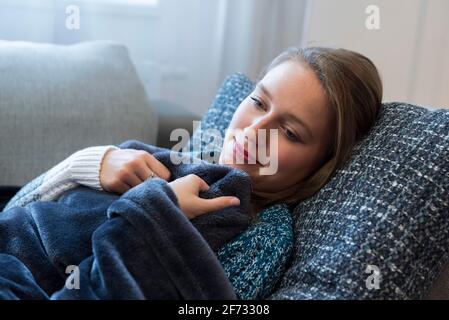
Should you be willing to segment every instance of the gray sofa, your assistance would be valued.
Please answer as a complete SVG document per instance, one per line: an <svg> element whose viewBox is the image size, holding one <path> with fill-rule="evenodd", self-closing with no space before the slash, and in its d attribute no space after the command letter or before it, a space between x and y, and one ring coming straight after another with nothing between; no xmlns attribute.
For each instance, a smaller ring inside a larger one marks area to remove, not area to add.
<svg viewBox="0 0 449 320"><path fill-rule="evenodd" d="M94 145L116 144L129 139L135 139L148 143L166 147L170 146L169 135L172 128L183 127L190 130L193 121L198 117L167 102L150 100L124 46L108 42L96 42L67 46L0 41L0 186L21 186L79 149ZM428 295L427 299L449 299L449 264L443 272Z"/></svg>
<svg viewBox="0 0 449 320"><path fill-rule="evenodd" d="M169 132L172 127L191 127L191 121L196 116L171 103L163 101L150 101L143 85L129 57L127 49L123 45L107 42L94 42L68 46L19 42L0 41L0 152L0 186L21 186L34 177L64 159L75 151L85 147L94 145L117 144L128 139L136 139L151 144L169 147Z"/></svg>
<svg viewBox="0 0 449 320"><path fill-rule="evenodd" d="M135 138L150 143L156 143L158 126L157 114L151 105L145 92L128 57L127 50L122 46L103 43L92 43L70 46L38 45L22 42L7 42L1 41L0 46L0 124L1 131L0 185L21 185L65 158L76 150L92 145L116 144L129 138Z"/></svg>

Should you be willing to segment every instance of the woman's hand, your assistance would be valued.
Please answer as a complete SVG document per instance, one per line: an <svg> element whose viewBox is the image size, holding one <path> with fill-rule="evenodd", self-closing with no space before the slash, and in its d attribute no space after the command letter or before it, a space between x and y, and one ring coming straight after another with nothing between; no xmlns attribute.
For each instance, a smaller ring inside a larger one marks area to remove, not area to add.
<svg viewBox="0 0 449 320"><path fill-rule="evenodd" d="M240 200L236 197L228 196L219 197L212 199L204 199L199 197L199 191L206 191L210 188L205 181L196 175L191 174L184 177L180 178L168 183L170 185L177 197L180 208L188 219L192 219L198 216L214 211L223 209L230 206L236 206L240 204Z"/></svg>
<svg viewBox="0 0 449 320"><path fill-rule="evenodd" d="M102 162L100 172L100 183L103 189L109 192L120 194L122 194L143 182L153 174L163 179L168 181L171 175L170 171L152 155L145 151L130 149L119 149L108 151L105 155Z"/></svg>

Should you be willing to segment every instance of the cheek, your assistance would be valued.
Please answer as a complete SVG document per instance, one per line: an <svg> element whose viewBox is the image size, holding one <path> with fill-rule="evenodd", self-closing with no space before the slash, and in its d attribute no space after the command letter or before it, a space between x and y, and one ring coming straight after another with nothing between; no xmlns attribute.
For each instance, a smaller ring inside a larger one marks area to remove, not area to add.
<svg viewBox="0 0 449 320"><path fill-rule="evenodd" d="M278 156L278 164L279 172L282 176L294 178L301 177L306 174L308 169L311 165L308 155L309 154L308 149L301 145L294 145L284 142L279 145Z"/></svg>
<svg viewBox="0 0 449 320"><path fill-rule="evenodd" d="M300 180L305 178L319 168L319 153L314 147L310 146L301 145L294 148L286 148L279 152L279 172L281 176L287 180Z"/></svg>
<svg viewBox="0 0 449 320"><path fill-rule="evenodd" d="M230 123L229 128L234 129L242 129L246 127L247 127L250 122L251 117L249 111L248 113L248 108L245 102L245 100L237 109L234 114Z"/></svg>
<svg viewBox="0 0 449 320"><path fill-rule="evenodd" d="M278 165L282 172L288 171L290 174L290 171L297 169L299 169L300 165L300 162L298 150L291 150L294 148L282 148L282 146L280 146L278 153Z"/></svg>

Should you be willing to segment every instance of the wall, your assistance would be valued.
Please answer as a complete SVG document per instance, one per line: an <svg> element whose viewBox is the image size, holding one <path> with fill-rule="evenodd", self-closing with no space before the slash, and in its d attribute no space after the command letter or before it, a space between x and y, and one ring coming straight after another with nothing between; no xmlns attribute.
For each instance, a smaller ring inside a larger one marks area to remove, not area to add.
<svg viewBox="0 0 449 320"><path fill-rule="evenodd" d="M383 76L385 91L385 101L405 101L427 106L442 107L449 108L449 50L449 20L446 16L449 12L449 1L445 0L333 0L308 0L308 28L304 31L303 45L316 45L337 46L358 51L370 57L378 67ZM380 10L380 30L368 30L365 26L366 15L365 8L369 5L377 5Z"/></svg>
<svg viewBox="0 0 449 320"><path fill-rule="evenodd" d="M299 44L310 45L340 46L359 51L372 58L382 73L385 85L385 101L397 100L426 105L449 107L449 35L449 20L444 17L449 11L449 0L235 0L160 0L158 6L151 9L134 6L108 6L106 0L96 5L94 0L0 0L0 39L61 43L65 44L99 39L118 41L127 46L152 99L163 100L181 106L197 115L201 115L206 111L223 79L230 73L243 72L255 80L266 64L286 47ZM70 4L78 4L81 11L81 25L79 30L68 30L65 26L65 7ZM370 31L365 28L366 5L377 4L381 11L381 29Z"/></svg>

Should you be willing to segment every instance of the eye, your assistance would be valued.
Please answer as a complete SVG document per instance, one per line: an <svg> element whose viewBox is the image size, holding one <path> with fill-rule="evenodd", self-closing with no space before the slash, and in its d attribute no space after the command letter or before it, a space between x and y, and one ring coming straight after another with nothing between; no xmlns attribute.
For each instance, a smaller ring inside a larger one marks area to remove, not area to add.
<svg viewBox="0 0 449 320"><path fill-rule="evenodd" d="M251 100L253 100L253 104L257 106L257 108L264 110L265 110L263 103L258 99L254 97L251 97Z"/></svg>
<svg viewBox="0 0 449 320"><path fill-rule="evenodd" d="M285 128L284 131L285 134L288 139L294 141L298 142L301 141L300 138L297 137L296 134L287 128Z"/></svg>

